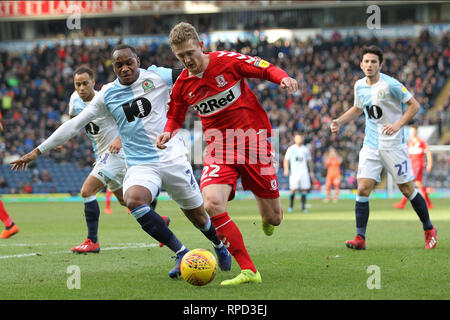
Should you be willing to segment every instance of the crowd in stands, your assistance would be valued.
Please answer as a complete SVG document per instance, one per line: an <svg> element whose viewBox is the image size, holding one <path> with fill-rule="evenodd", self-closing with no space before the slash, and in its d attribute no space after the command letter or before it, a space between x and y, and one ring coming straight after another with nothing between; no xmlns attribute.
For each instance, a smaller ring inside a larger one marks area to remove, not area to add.
<svg viewBox="0 0 450 320"><path fill-rule="evenodd" d="M355 188L358 153L363 141L364 129L364 117L360 118L342 128L340 135L330 135L329 122L353 105L353 84L363 75L359 66L359 48L364 44L378 44L385 52L385 58L383 72L400 80L415 96L422 108L416 119L420 125L435 124L441 127L449 113L449 102L433 117L426 116L450 75L449 59L450 55L448 32L437 38L432 38L424 31L419 39L363 39L355 35L341 35L337 33L330 39L325 39L320 36L304 41L288 41L280 40L275 43L269 43L263 37L252 41L240 40L234 43L220 42L211 45L211 50L229 50L263 58L282 68L299 81L300 90L290 97L270 82L251 79L248 81L267 112L273 127L279 130L280 144L280 162L289 144L293 143L294 132L303 133L312 153L315 166L316 186L323 184L326 173L323 158L330 146L334 146L344 160L341 167L343 172L342 188ZM105 41L104 45L91 46L77 45L46 47L37 47L31 52L15 54L0 51L0 102L1 120L5 128L0 138L0 158L4 165L30 151L51 134L67 118L69 96L73 91L73 71L82 64L90 66L96 73L96 89L100 90L101 86L115 79L110 60L111 47ZM95 160L90 143L82 131L77 137L67 142L60 151L53 150L47 156L60 163L75 162L81 167L91 166ZM145 68L153 64L170 67L181 67L167 45L148 44L137 49L141 60L141 67ZM190 110L184 128L192 129L196 114ZM444 174L445 180L441 184L449 188L448 174Z"/></svg>

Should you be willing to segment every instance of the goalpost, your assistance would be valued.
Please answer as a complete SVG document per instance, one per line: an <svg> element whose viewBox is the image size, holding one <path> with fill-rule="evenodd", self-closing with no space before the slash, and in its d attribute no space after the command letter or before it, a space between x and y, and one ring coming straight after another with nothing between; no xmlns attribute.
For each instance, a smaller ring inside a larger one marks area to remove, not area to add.
<svg viewBox="0 0 450 320"><path fill-rule="evenodd" d="M432 154L433 166L431 173L427 173L425 169L424 173L424 178L426 187L431 187L437 189L450 190L450 145L429 145L429 148ZM392 200L393 194L395 190L398 190L398 187L394 184L392 176L387 172L387 197Z"/></svg>

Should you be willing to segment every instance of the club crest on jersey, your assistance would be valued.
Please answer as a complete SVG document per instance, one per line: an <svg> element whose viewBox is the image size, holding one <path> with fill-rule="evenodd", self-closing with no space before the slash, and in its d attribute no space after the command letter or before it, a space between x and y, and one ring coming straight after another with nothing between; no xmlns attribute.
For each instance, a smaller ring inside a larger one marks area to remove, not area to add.
<svg viewBox="0 0 450 320"><path fill-rule="evenodd" d="M254 66L264 68L266 68L270 66L270 63L260 58L257 58L255 62L254 61Z"/></svg>
<svg viewBox="0 0 450 320"><path fill-rule="evenodd" d="M224 87L227 83L227 82L224 77L223 75L220 75L215 78L217 82L217 86L220 87Z"/></svg>
<svg viewBox="0 0 450 320"><path fill-rule="evenodd" d="M384 91L383 90L379 90L378 93L378 98L380 99L384 99L386 95Z"/></svg>
<svg viewBox="0 0 450 320"><path fill-rule="evenodd" d="M402 85L401 90L403 93L407 93L407 89Z"/></svg>
<svg viewBox="0 0 450 320"><path fill-rule="evenodd" d="M144 79L146 80L143 80L142 85L142 89L143 87L144 92L146 92L153 89L154 87L155 89L155 87L152 80L148 79Z"/></svg>
<svg viewBox="0 0 450 320"><path fill-rule="evenodd" d="M278 180L275 179L271 180L271 190L273 191L278 190L278 186L277 181Z"/></svg>

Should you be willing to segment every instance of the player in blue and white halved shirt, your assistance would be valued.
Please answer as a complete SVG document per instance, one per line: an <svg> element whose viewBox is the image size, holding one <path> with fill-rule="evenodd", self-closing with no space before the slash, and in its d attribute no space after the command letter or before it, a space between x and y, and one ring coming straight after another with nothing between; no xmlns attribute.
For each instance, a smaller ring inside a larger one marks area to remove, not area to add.
<svg viewBox="0 0 450 320"><path fill-rule="evenodd" d="M411 202L413 208L421 220L425 236L425 249L433 249L436 244L436 228L432 225L425 200L416 190L413 182L414 178L406 145L404 127L417 113L420 107L418 103L407 89L397 80L380 72L383 61L383 51L374 45L362 48L360 66L366 77L356 81L354 88L354 105L337 119L332 120L330 127L333 133L338 133L340 126L355 119L364 112L365 118L365 138L360 152L357 177L358 187L355 207L356 225L356 236L353 240L345 241L346 247L354 249L366 249L366 230L369 214L369 196L374 188L376 183L381 181L381 174L383 167L390 173L401 191Z"/></svg>
<svg viewBox="0 0 450 320"><path fill-rule="evenodd" d="M120 204L125 205L123 198L122 182L126 171L125 156L121 147L121 141L116 123L109 113L105 113L94 119L87 124L85 128L86 133L92 145L96 160L94 168L84 182L80 192L83 199L85 217L88 233L86 240L80 244L70 249L74 252L79 253L100 252L100 245L98 239L98 230L100 210L96 195L100 191L106 186L114 193ZM80 66L74 71L73 78L75 90L71 96L69 102L69 117L73 118L80 114L97 93L94 89L95 82L93 70L86 66Z"/></svg>
<svg viewBox="0 0 450 320"><path fill-rule="evenodd" d="M100 208L96 196L96 194L106 187L114 194L120 204L124 206L122 184L126 171L125 154L124 154L118 128L112 116L108 113L104 113L97 118L89 122L85 127L86 134L91 142L95 157L95 165L83 184L80 193L84 203L84 209L86 224L88 231L87 238L79 245L72 247L71 251L78 253L96 253L100 252L100 245L98 239L98 232L100 213ZM70 97L68 115L72 118L80 114L97 93L94 89L95 83L94 72L88 66L80 66L73 73L73 79L75 90ZM156 199L150 205L154 210L156 206ZM162 217L168 223L168 217Z"/></svg>
<svg viewBox="0 0 450 320"><path fill-rule="evenodd" d="M170 278L178 278L180 274L180 263L182 258L188 251L178 238L174 235L160 215L150 208L148 204L157 197L160 190L163 186L192 223L212 242L217 254L220 268L227 272L231 267L231 257L222 242L217 238L216 231L204 209L202 197L191 166L186 157L186 150L181 138L176 136L169 142L164 150L156 148L155 143L156 137L162 133L166 122L167 105L173 84L179 73L173 69L151 66L148 70L140 68L140 60L133 46L122 44L115 47L112 52L112 63L117 79L103 86L86 108L76 117L64 123L45 141L30 153L13 162L12 170L25 169L28 162L34 160L38 155L63 143L94 119L105 114L110 114L116 123L122 140L122 145L126 158L127 170L123 183L124 201L144 231L176 253L176 262L174 267L169 273Z"/></svg>
<svg viewBox="0 0 450 320"><path fill-rule="evenodd" d="M290 202L288 212L292 212L294 205L295 195L297 191L301 191L301 206L303 212L307 212L306 205L306 197L311 188L311 180L313 176L313 167L311 154L307 146L304 145L304 139L303 135L297 133L294 137L294 144L290 146L287 150L283 161L284 173L285 176L289 176Z"/></svg>

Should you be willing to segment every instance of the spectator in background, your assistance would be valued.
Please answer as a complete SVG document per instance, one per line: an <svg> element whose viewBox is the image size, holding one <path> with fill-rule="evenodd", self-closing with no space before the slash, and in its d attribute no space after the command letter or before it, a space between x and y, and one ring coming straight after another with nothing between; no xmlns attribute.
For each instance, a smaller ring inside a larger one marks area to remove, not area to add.
<svg viewBox="0 0 450 320"><path fill-rule="evenodd" d="M4 177L0 176L0 188L8 188L9 185L8 184Z"/></svg>
<svg viewBox="0 0 450 320"><path fill-rule="evenodd" d="M224 49L241 52L260 57L276 65L282 66L299 84L299 93L288 98L258 80L248 80L249 84L269 116L272 126L280 130L280 151L283 155L293 138L292 133L297 130L305 133L305 142L311 145L312 158L316 161L331 144L338 149L342 158L342 170L355 165L357 153L362 142L362 132L356 129L364 125L363 119L358 119L344 126L339 140L335 141L327 134L329 121L328 117L334 118L348 109L353 100L353 93L347 84L356 82L360 74L358 52L360 46L369 41L360 37L357 32L350 32L328 39L318 36L306 40L278 41L271 44L257 32L252 40L241 39L237 41L219 41L209 45L219 50ZM30 52L17 55L6 52L0 53L0 108L2 120L8 129L4 134L4 153L1 157L5 165L29 151L30 146L39 144L46 138L62 123L69 98L73 88L69 70L84 63L90 65L97 73L97 91L105 84L115 79L109 55L111 46L106 42L94 45L61 45L36 47ZM441 128L448 126L449 102L446 102L436 117L430 118L428 112L450 75L450 65L449 32L444 32L437 38L426 32L415 39L376 39L386 52L385 65L390 74L399 78L414 95L422 107L416 119L419 125L437 125ZM66 145L63 151L52 151L47 157L59 163L76 162L82 167L90 166L95 160L90 148L90 142L85 134L81 133ZM143 66L158 65L172 67L178 64L168 46L150 43L137 48ZM164 30L164 23L149 23L151 33ZM341 182L345 188L350 188L354 180L344 172L344 178ZM195 119L189 111L183 128L192 128ZM443 176L436 176L432 184L450 185L449 179L440 180ZM325 177L317 166L315 177L324 185ZM101 31L105 34L115 31L112 27ZM132 26L138 34L144 29ZM320 112L310 112L310 105ZM85 30L94 34L97 30Z"/></svg>
<svg viewBox="0 0 450 320"><path fill-rule="evenodd" d="M28 181L28 183L27 181L23 187L23 192L26 193L30 194L33 193L33 188L31 182Z"/></svg>
<svg viewBox="0 0 450 320"><path fill-rule="evenodd" d="M50 182L52 181L52 177L48 170L46 169L44 169L41 174L40 176L40 180L43 182Z"/></svg>

